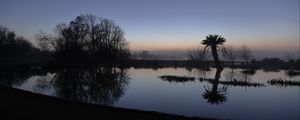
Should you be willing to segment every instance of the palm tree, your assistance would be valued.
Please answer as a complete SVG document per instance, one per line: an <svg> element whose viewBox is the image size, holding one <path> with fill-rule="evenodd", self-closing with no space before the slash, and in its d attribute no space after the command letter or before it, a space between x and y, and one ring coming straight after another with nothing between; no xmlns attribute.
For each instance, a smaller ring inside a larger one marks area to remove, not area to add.
<svg viewBox="0 0 300 120"><path fill-rule="evenodd" d="M205 45L204 51L207 51L208 47L210 47L212 52L212 55L214 59L216 67L218 68L222 68L221 62L220 61L218 57L218 50L222 48L219 47L221 46L225 43L223 42L226 42L226 39L220 35L214 35L208 34L210 35L206 36L206 38L204 41L203 39L201 44Z"/></svg>

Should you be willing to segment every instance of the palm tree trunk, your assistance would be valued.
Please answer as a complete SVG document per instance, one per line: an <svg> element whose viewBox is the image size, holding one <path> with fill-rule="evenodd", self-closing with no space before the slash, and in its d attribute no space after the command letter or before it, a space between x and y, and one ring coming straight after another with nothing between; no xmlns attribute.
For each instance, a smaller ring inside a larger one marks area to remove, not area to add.
<svg viewBox="0 0 300 120"><path fill-rule="evenodd" d="M215 63L217 69L219 68L223 68L222 67L220 60L219 60L216 46L212 46L211 49L212 49L212 53Z"/></svg>
<svg viewBox="0 0 300 120"><path fill-rule="evenodd" d="M218 88L219 80L221 76L221 73L223 69L221 68L217 68L215 76L215 80L214 78L215 82L214 80L213 85L212 91L217 94L218 92Z"/></svg>

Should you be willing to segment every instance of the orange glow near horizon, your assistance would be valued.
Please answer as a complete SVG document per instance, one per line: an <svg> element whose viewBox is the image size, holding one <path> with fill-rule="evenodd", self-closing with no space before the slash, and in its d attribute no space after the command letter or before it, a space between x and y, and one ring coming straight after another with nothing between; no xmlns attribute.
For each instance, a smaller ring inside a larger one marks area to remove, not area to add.
<svg viewBox="0 0 300 120"><path fill-rule="evenodd" d="M243 45L247 45L250 49L255 50L274 51L282 51L280 50L286 51L290 51L299 50L299 41L295 40L296 39L290 40L290 39L285 41L283 40L276 40L272 39L272 40L261 39L258 39L254 40L245 40L240 42L234 41L236 40L229 41L225 44L228 45L232 46L235 48L239 48ZM201 46L200 42L193 42L195 43L184 41L180 41L170 42L170 43L166 41L158 41L160 42L142 43L135 43L133 42L129 44L130 50L135 51L145 50L152 51L165 51L188 50Z"/></svg>
<svg viewBox="0 0 300 120"><path fill-rule="evenodd" d="M129 45L131 50L136 51L143 50L156 51L156 50L160 51L164 51L181 50L187 50L193 48L195 48L197 45L196 44L200 45L200 42L198 43L193 44L189 43L184 43L184 41L180 42L173 42L169 43L165 41L161 41L162 42L143 43L145 44L141 43L130 43L130 45Z"/></svg>

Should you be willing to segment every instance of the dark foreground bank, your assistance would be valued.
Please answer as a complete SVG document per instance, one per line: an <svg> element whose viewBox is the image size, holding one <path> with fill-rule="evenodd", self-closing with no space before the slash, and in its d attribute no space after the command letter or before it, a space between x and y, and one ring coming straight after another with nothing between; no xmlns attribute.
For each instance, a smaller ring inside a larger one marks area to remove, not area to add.
<svg viewBox="0 0 300 120"><path fill-rule="evenodd" d="M48 96L37 94L16 89L2 86L0 86L0 91L1 119L5 118L10 119L19 119L23 118L30 119L52 119L50 120L57 119L132 119L155 120L159 119L159 120L163 119L164 120L168 119L177 120L185 119L190 120L213 120L209 118L201 118L180 116L148 111L142 111L130 109L117 108L104 106L95 105L77 102L65 100L60 99Z"/></svg>

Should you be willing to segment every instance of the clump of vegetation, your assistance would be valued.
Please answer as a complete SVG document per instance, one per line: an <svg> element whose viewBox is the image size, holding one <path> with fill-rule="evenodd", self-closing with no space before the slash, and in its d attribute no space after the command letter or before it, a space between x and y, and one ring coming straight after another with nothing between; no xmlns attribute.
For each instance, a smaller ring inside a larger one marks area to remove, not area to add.
<svg viewBox="0 0 300 120"><path fill-rule="evenodd" d="M253 75L257 72L253 69L249 69L241 71L241 73L252 75Z"/></svg>
<svg viewBox="0 0 300 120"><path fill-rule="evenodd" d="M266 85L259 83L253 83L246 81L239 81L233 80L235 81L220 81L220 84L227 85L237 86L241 86L256 87L262 87Z"/></svg>
<svg viewBox="0 0 300 120"><path fill-rule="evenodd" d="M214 80L215 79L204 78L200 77L199 80L201 82L205 81L209 82Z"/></svg>
<svg viewBox="0 0 300 120"><path fill-rule="evenodd" d="M281 79L273 79L268 81L267 80L268 84L282 87L291 86L300 86L300 81L285 80Z"/></svg>
<svg viewBox="0 0 300 120"><path fill-rule="evenodd" d="M239 86L254 87L263 87L266 85L259 83L253 83L246 81L238 81L235 79L232 81L215 81L214 79L204 78L199 78L200 83L201 82L206 81L212 83L216 82L224 85Z"/></svg>
<svg viewBox="0 0 300 120"><path fill-rule="evenodd" d="M290 70L286 72L286 75L290 76L293 77L291 76L296 76L300 75L300 71L294 71Z"/></svg>
<svg viewBox="0 0 300 120"><path fill-rule="evenodd" d="M177 82L175 83L180 82L190 82L195 80L195 78L193 77L179 76L165 75L160 76L158 77L165 81L172 82Z"/></svg>

